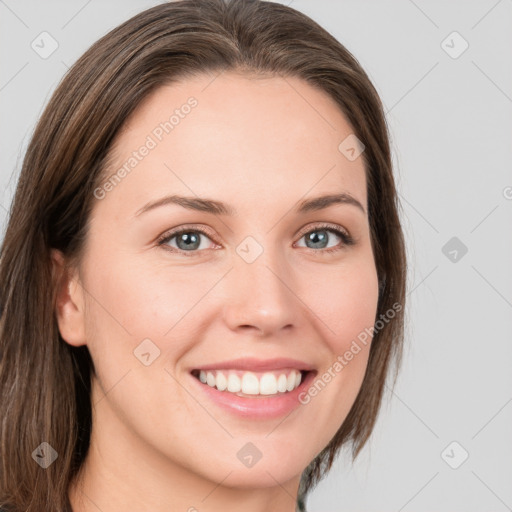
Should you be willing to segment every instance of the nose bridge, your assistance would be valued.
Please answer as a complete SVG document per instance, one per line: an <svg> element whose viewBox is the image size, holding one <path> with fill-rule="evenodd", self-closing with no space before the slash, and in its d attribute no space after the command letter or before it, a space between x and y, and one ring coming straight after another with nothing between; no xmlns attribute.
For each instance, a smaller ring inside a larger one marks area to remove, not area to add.
<svg viewBox="0 0 512 512"><path fill-rule="evenodd" d="M225 319L233 330L241 326L251 326L265 334L270 334L290 325L296 322L296 311L299 301L294 297L289 285L290 274L287 270L285 256L279 252L277 247L270 247L268 241L271 237L266 238L266 246L252 237L248 237L237 246L233 259L233 270L230 274L229 282L228 299L225 310Z"/></svg>

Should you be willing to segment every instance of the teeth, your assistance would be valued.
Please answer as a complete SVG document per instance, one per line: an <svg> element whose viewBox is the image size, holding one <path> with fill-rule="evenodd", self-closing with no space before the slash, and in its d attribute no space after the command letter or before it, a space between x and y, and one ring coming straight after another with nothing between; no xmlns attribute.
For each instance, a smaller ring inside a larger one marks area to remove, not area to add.
<svg viewBox="0 0 512 512"><path fill-rule="evenodd" d="M232 370L217 370L207 371L201 370L199 373L199 380L203 383L211 387L215 387L221 391L227 391L233 393L248 395L275 395L278 393L290 392L297 388L301 382L302 375L300 371L294 369L285 371L258 373L248 371L244 372Z"/></svg>
<svg viewBox="0 0 512 512"><path fill-rule="evenodd" d="M282 374L281 374L277 380L277 389L279 392L283 392L287 391L287 379L286 375Z"/></svg>
<svg viewBox="0 0 512 512"><path fill-rule="evenodd" d="M223 373L218 373L216 376L215 383L217 388L221 391L225 390L227 387L227 379Z"/></svg>
<svg viewBox="0 0 512 512"><path fill-rule="evenodd" d="M228 386L227 390L234 393L242 391L241 390L241 382L237 375L231 373L228 377Z"/></svg>
<svg viewBox="0 0 512 512"><path fill-rule="evenodd" d="M261 378L259 384L259 393L263 395L271 395L277 393L277 380L275 376L271 373L265 373Z"/></svg>
<svg viewBox="0 0 512 512"><path fill-rule="evenodd" d="M259 381L255 374L248 372L244 372L242 379L242 393L247 394L252 394L254 395L259 394Z"/></svg>
<svg viewBox="0 0 512 512"><path fill-rule="evenodd" d="M290 373L287 380L287 391L290 391L294 389L295 383L295 375L292 374L294 373Z"/></svg>

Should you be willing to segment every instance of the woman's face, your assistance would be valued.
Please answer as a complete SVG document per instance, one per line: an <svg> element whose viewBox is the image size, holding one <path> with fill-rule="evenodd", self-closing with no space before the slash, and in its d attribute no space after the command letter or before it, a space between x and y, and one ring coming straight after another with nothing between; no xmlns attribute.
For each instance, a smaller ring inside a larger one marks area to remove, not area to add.
<svg viewBox="0 0 512 512"><path fill-rule="evenodd" d="M96 369L93 385L95 443L121 461L124 446L139 461L158 461L159 467L213 481L236 487L266 487L295 479L331 439L346 418L360 388L368 359L369 343L352 350L359 334L374 325L379 284L370 239L364 164L349 136L354 133L332 99L298 78L250 78L227 72L217 77L203 76L160 88L137 109L115 143L109 183L98 189L80 275L81 285L73 290L78 310L84 314L82 327L60 321L62 335L71 344L87 344ZM307 200L343 194L353 198L353 202L322 202L300 209ZM296 370L310 370L294 391ZM332 229L345 233L354 241L351 245ZM306 393L309 387L320 380L316 393Z"/></svg>

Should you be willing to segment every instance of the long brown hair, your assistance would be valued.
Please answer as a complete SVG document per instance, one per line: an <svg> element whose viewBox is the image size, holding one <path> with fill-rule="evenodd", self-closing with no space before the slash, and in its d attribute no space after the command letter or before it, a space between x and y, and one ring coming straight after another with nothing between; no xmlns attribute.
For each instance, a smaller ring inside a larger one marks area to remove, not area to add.
<svg viewBox="0 0 512 512"><path fill-rule="evenodd" d="M374 334L365 377L353 407L333 439L302 473L297 507L302 510L305 495L326 474L342 445L351 444L354 460L372 432L381 404L385 381L394 360L398 371L402 355L406 274L404 239L399 219L399 203L394 182L386 121L380 98L364 70L348 50L309 17L281 4L256 0L184 0L166 3L144 11L118 26L90 47L65 75L38 121L26 152L1 249L0 262L0 388L0 505L12 510L38 512L42 510L71 511L67 492L88 451L91 425L90 380L94 369L87 346L72 347L60 337L55 314L56 278L51 266L50 249L60 249L71 266L81 259L96 187L104 181L110 149L125 120L150 93L160 86L195 74L233 70L253 74L299 77L333 97L365 148L362 157L365 163L370 230L380 287L377 319L398 304L402 306L386 324ZM34 451L45 441L59 454L55 462L45 469L35 463Z"/></svg>

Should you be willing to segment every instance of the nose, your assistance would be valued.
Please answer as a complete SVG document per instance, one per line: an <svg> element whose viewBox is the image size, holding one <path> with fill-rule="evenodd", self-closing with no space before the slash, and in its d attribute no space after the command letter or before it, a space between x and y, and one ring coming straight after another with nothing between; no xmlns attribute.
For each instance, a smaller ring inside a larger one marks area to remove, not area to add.
<svg viewBox="0 0 512 512"><path fill-rule="evenodd" d="M287 329L297 326L300 316L301 300L295 295L291 274L282 260L278 262L278 258L270 254L270 251L264 251L255 261L249 263L239 256L235 255L233 268L226 277L224 295L226 302L223 308L224 321L232 331L253 331L256 336L263 337L274 336Z"/></svg>

